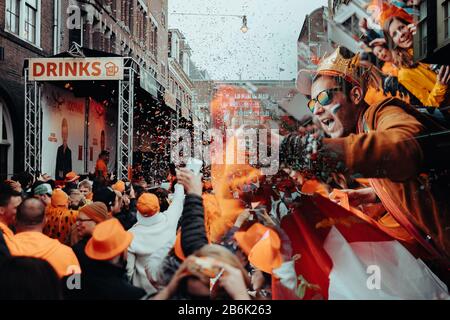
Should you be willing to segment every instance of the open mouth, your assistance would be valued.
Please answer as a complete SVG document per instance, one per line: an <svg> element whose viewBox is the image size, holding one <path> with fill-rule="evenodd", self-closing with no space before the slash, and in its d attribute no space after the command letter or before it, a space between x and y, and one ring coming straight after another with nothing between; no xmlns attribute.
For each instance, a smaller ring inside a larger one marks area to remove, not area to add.
<svg viewBox="0 0 450 320"><path fill-rule="evenodd" d="M321 120L322 123L326 128L331 129L334 125L335 121L332 119L325 119Z"/></svg>

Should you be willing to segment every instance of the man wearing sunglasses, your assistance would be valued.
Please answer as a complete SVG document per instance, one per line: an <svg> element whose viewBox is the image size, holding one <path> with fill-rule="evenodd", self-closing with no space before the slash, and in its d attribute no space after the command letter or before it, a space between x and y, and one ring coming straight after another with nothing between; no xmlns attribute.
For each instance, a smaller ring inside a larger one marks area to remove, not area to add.
<svg viewBox="0 0 450 320"><path fill-rule="evenodd" d="M341 172L352 176L368 178L375 194L381 201L388 212L409 234L412 240L421 245L444 269L450 267L450 213L448 197L450 190L448 176L433 174L423 175L425 166L431 155L437 152L433 149L437 144L429 140L430 134L441 133L443 128L405 103L397 99L389 98L369 106L364 99L369 80L370 70L361 66L358 55L354 56L343 48L339 48L322 61L314 72L303 70L299 72L298 85L300 92L310 97L308 106L315 118L315 122L320 124L319 130L302 134L292 134L282 138L280 154L281 161L293 169L308 173L325 181L335 172ZM450 161L445 155L433 158L435 166Z"/></svg>

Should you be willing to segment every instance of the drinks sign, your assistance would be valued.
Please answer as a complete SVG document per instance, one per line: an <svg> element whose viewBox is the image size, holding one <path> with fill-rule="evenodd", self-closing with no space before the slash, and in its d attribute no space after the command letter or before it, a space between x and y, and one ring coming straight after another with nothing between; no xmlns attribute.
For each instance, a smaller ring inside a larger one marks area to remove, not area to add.
<svg viewBox="0 0 450 320"><path fill-rule="evenodd" d="M124 74L123 70L124 66L123 59L122 57L106 57L104 58L35 58L29 59L29 80L36 81L50 81L73 80L123 80Z"/></svg>

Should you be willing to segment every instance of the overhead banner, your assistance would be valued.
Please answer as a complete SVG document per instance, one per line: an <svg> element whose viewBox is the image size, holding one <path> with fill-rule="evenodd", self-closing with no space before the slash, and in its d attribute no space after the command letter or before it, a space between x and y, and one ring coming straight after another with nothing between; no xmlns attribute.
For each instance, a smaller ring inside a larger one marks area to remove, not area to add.
<svg viewBox="0 0 450 320"><path fill-rule="evenodd" d="M73 171L80 173L84 173L84 159L83 154L84 142L85 98L77 98L70 92L49 84L45 84L42 91L42 98L41 102L42 110L42 172L48 174L58 180L63 180L65 176L68 172ZM81 147L81 160L79 148Z"/></svg>
<svg viewBox="0 0 450 320"><path fill-rule="evenodd" d="M157 98L157 84L156 80L151 74L151 73L142 68L141 67L140 74L140 85L142 89L143 89L152 95L156 98Z"/></svg>
<svg viewBox="0 0 450 320"><path fill-rule="evenodd" d="M52 81L75 80L123 80L124 76L124 61L122 57L103 57L101 58L33 58L29 59L29 80L34 81Z"/></svg>
<svg viewBox="0 0 450 320"><path fill-rule="evenodd" d="M42 109L42 172L47 173L58 180L63 180L65 175L70 171L74 171L79 174L86 174L95 172L95 164L101 151L106 150L110 152L110 160L108 164L108 171L113 173L115 166L117 135L117 112L112 108L107 108L101 103L91 99L75 97L72 92L47 83L43 86L41 103ZM89 123L87 129L85 126L86 106L89 102ZM87 132L88 140L86 145L85 136ZM84 169L87 164L87 171Z"/></svg>

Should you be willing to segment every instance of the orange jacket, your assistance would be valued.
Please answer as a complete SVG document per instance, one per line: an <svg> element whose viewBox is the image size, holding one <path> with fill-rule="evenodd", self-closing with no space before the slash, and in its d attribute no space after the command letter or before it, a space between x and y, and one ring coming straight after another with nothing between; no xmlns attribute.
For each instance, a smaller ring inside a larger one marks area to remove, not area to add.
<svg viewBox="0 0 450 320"><path fill-rule="evenodd" d="M15 240L20 245L8 247L12 256L24 256L38 258L48 261L53 267L60 278L71 274L80 272L80 267L76 256L71 248L65 245L61 244L58 240L49 238L49 237L39 232L21 232L14 236Z"/></svg>
<svg viewBox="0 0 450 320"><path fill-rule="evenodd" d="M416 111L396 98L390 98L369 107L364 113L360 120L357 133L344 138L332 139L326 139L326 143L334 150L341 150L347 168L353 173L359 174L369 179L371 185L387 210L397 222L411 234L432 256L442 258L450 267L450 213L448 197L450 193L449 188L441 187L436 189L437 184L427 184L420 172L424 157L423 149L415 138L431 131L440 129L438 127L432 128L433 124L428 121L425 126L425 121Z"/></svg>

